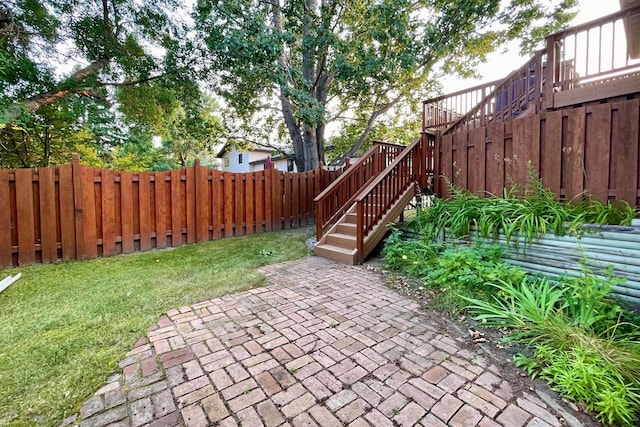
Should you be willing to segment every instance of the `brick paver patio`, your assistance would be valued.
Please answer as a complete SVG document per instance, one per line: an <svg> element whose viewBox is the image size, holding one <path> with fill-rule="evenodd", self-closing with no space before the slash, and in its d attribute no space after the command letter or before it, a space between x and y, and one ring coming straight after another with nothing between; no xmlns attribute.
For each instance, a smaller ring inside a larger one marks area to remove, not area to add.
<svg viewBox="0 0 640 427"><path fill-rule="evenodd" d="M170 311L142 338L120 364L122 371L83 405L77 421L83 426L117 425L122 426L238 426L444 426L561 426L560 421L545 404L532 394L518 394L502 377L498 368L467 348L462 339L452 339L443 335L413 301L385 287L380 276L362 267L345 266L317 257L308 257L300 260L261 268L270 282L268 286Z"/></svg>

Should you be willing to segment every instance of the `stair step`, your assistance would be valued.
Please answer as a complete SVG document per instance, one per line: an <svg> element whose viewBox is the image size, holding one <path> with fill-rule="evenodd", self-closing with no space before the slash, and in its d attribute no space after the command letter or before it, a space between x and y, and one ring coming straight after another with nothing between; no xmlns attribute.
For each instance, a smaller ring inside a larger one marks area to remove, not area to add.
<svg viewBox="0 0 640 427"><path fill-rule="evenodd" d="M328 244L345 248L352 249L356 248L356 240L354 235L344 234L335 232L337 233L331 233L326 236L327 237L326 242Z"/></svg>
<svg viewBox="0 0 640 427"><path fill-rule="evenodd" d="M317 256L321 256L342 263L350 265L354 265L356 260L356 249L347 249L337 246L329 244L324 244L320 245L316 245L314 248L314 252Z"/></svg>
<svg viewBox="0 0 640 427"><path fill-rule="evenodd" d="M343 224L357 224L357 214L355 213L346 213L344 217L344 222L341 223ZM373 214L369 214L368 216L374 216Z"/></svg>
<svg viewBox="0 0 640 427"><path fill-rule="evenodd" d="M352 223L339 223L336 227L336 231L340 234L354 236L356 236L357 232L357 225Z"/></svg>

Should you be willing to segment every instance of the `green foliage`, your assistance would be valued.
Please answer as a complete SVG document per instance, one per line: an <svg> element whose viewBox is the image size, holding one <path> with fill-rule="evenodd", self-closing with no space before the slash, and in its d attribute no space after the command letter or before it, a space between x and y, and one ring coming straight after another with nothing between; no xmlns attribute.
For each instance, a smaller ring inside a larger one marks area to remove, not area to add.
<svg viewBox="0 0 640 427"><path fill-rule="evenodd" d="M404 240L400 231L396 230L387 238L383 251L384 256L388 266L393 269L400 270L413 276L421 277L428 271L430 263L439 255L441 248L429 241L421 240Z"/></svg>
<svg viewBox="0 0 640 427"><path fill-rule="evenodd" d="M399 232L394 232L387 240L384 249L384 255L388 266L409 275L420 278L425 282L425 286L436 292L435 305L448 310L457 311L463 308L465 303L459 295L474 295L481 298L489 299L492 292L490 284L498 280L513 281L520 281L524 275L524 271L519 268L506 264L501 258L501 248L497 245L455 246L439 245L427 240L403 240Z"/></svg>
<svg viewBox="0 0 640 427"><path fill-rule="evenodd" d="M92 260L34 266L2 271L2 277L22 271L23 277L0 295L0 426L59 426L63 419L77 412L81 404L93 395L118 368L118 364L133 345L169 309L192 304L264 284L264 278L255 272L256 267L298 258L308 253L304 241L309 237L306 232L290 231L226 239L165 250Z"/></svg>
<svg viewBox="0 0 640 427"><path fill-rule="evenodd" d="M542 186L542 181L536 180L526 190L514 185L502 198L482 197L464 190L452 188L452 197L447 200L435 199L433 206L420 211L409 226L434 236L444 230L452 237L462 237L470 235L473 227L481 237L496 238L499 232L503 232L507 243L517 236L529 242L549 231L557 235L581 232L583 223L628 225L638 212L623 202L604 204L598 201L583 201L564 203L558 202L550 191Z"/></svg>
<svg viewBox="0 0 640 427"><path fill-rule="evenodd" d="M282 134L293 142L297 160L305 164L320 153L324 143L324 125L334 120L346 125L355 117L358 129L347 129L345 136L356 146L365 142L376 121L387 113L399 119L409 109L416 118L417 106L404 102L408 97L417 100L425 97L437 87L435 75L439 68L465 76L473 75L475 66L506 41L521 37L540 41L548 31L569 21L574 0L563 1L564 13L555 13L561 8L551 7L544 0L499 2L494 0L444 1L422 1L304 0L273 1L243 0L218 1L204 0L197 3L195 18L200 37L206 45L205 67L216 77L217 88L231 108L249 124L255 116L270 114L286 124L287 132ZM268 134L277 130L254 127L253 133ZM389 120L384 126L390 127L396 120Z"/></svg>
<svg viewBox="0 0 640 427"><path fill-rule="evenodd" d="M635 314L622 308L609 296L612 285L618 283L618 279L610 275L601 280L585 267L582 278L561 278L556 285L547 279L533 280L526 278L519 282L496 281L492 286L497 290L492 301L463 297L470 305L466 308L476 315L476 319L487 324L510 328L513 332L507 339L526 343L535 347L533 358L519 355L514 358L515 363L523 368L532 376L540 375L548 380L556 390L575 401L584 403L606 425L632 425L640 408L640 346L637 339L640 320Z"/></svg>
<svg viewBox="0 0 640 427"><path fill-rule="evenodd" d="M473 295L481 299L489 299L493 292L490 285L497 281L516 281L521 280L525 273L520 268L509 265L500 259L500 249L497 245L478 245L474 247L448 247L431 264L423 278L427 287L438 290L438 299L433 303L444 308L456 311L462 310L466 302L462 299L460 295Z"/></svg>
<svg viewBox="0 0 640 427"><path fill-rule="evenodd" d="M69 163L73 152L81 153L81 161L85 164L100 167L108 163L111 155L111 148L117 147L125 137L118 127L114 125L115 113L104 106L91 104L84 97L70 96L51 106L44 106L35 113L24 116L18 121L0 128L0 167L43 167Z"/></svg>
<svg viewBox="0 0 640 427"><path fill-rule="evenodd" d="M189 161L193 161L197 155L202 154L213 155L214 148L224 130L221 119L216 115L217 105L209 98L203 97L190 103L182 102L168 114L164 116L160 134L163 138L163 145L179 162L182 167L186 166Z"/></svg>
<svg viewBox="0 0 640 427"><path fill-rule="evenodd" d="M3 167L37 167L62 164L70 161L72 151L81 152L81 161L92 166L125 166L133 170L150 169L146 158L139 161L128 149L123 159L113 158L126 140L131 145L139 142L141 133L146 134L148 143L164 116L175 110L166 106L200 93L196 83L197 72L186 72L186 54L194 49L187 36L188 26L178 13L182 5L172 0L141 2L127 0L107 2L79 2L75 0L18 0L0 5L0 157ZM160 163L167 163L167 151Z"/></svg>
<svg viewBox="0 0 640 427"><path fill-rule="evenodd" d="M587 345L578 345L570 349L562 350L546 345L539 345L535 351L535 356L541 365L540 375L550 380L557 391L575 401L585 403L587 408L595 412L598 419L606 425L619 425L632 426L637 419L637 413L640 409L640 383L628 380L616 370L616 367L603 358L595 351Z"/></svg>

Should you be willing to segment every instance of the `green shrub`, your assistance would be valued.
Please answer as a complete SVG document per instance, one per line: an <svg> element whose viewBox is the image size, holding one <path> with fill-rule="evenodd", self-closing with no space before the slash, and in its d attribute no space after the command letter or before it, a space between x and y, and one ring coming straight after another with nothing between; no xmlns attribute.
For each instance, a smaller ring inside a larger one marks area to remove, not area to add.
<svg viewBox="0 0 640 427"><path fill-rule="evenodd" d="M432 207L420 210L413 220L409 222L409 226L422 233L425 238L433 238L445 230L449 236L456 238L470 235L473 226L481 236L487 238L496 237L502 230L508 243L515 234L524 237L529 243L540 235L550 232L559 235L580 232L583 224L629 225L632 219L639 213L625 202L603 203L586 199L576 200L566 203L557 202L553 193L544 187L540 181L532 181L526 190L516 186L505 192L502 198L482 197L463 190L452 187L452 196L447 200L435 199Z"/></svg>
<svg viewBox="0 0 640 427"><path fill-rule="evenodd" d="M385 259L389 267L403 272L408 275L422 279L427 287L435 291L436 296L433 302L438 307L453 311L458 311L464 306L464 302L459 295L472 295L482 298L488 298L492 290L487 284L497 280L520 281L525 274L523 270L505 263L501 258L502 250L498 245L479 244L474 246L434 244L425 239L403 241L400 233L396 231L388 238L384 250Z"/></svg>
<svg viewBox="0 0 640 427"><path fill-rule="evenodd" d="M610 286L618 281L611 275L601 280L585 268L581 279L571 278L556 284L547 279L533 280L526 278L515 284L500 280L491 285L496 289L493 301L463 297L470 305L466 308L485 324L510 328L514 332L505 339L520 341L535 347L533 358L517 356L514 361L534 376L539 374L550 382L556 390L575 401L582 402L605 424L616 425L632 425L640 408L640 346L637 340L638 319L636 315L622 308L609 296Z"/></svg>
<svg viewBox="0 0 640 427"><path fill-rule="evenodd" d="M413 240L404 240L400 231L394 230L388 238L383 249L383 253L386 262L389 268L402 271L406 274L416 277L420 277L425 274L431 261L436 258L441 250L440 246L436 245L425 239Z"/></svg>

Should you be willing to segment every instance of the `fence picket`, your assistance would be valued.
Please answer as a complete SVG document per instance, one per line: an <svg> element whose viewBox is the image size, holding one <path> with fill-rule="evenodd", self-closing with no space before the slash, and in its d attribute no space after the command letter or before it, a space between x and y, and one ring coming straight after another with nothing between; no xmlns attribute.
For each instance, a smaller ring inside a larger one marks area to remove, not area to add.
<svg viewBox="0 0 640 427"><path fill-rule="evenodd" d="M261 233L266 230L265 209L266 200L265 193L265 183L266 171L261 171L256 173L255 178L255 224L256 222L255 231L257 233Z"/></svg>
<svg viewBox="0 0 640 427"><path fill-rule="evenodd" d="M115 202L115 175L113 171L103 170L101 172L102 177L101 181L102 207L102 256L112 256L116 254L116 246L115 239L116 235Z"/></svg>
<svg viewBox="0 0 640 427"><path fill-rule="evenodd" d="M150 189L149 174L143 173L138 173L138 192L139 232L139 242L141 251L148 251L151 247L151 227L150 220L151 222Z"/></svg>
<svg viewBox="0 0 640 427"><path fill-rule="evenodd" d="M189 167L185 168L186 182L185 202L186 206L186 218L187 240L188 245L196 241L196 214L197 196L195 189L195 169L198 165L194 165L194 167Z"/></svg>
<svg viewBox="0 0 640 427"><path fill-rule="evenodd" d="M196 220L196 238L198 242L203 242L209 240L209 201L210 193L208 183L208 169L201 166L199 160L196 159L194 166L195 174L195 191L197 203L195 208Z"/></svg>
<svg viewBox="0 0 640 427"><path fill-rule="evenodd" d="M245 187L244 182L245 174L234 174L234 184L233 191L235 196L234 213L234 222L235 228L234 230L235 236L241 236L245 235L244 226L244 216L245 194Z"/></svg>
<svg viewBox="0 0 640 427"><path fill-rule="evenodd" d="M184 206L182 200L182 193L181 176L184 169L170 170L170 195L171 217L171 246L176 247L182 245L183 240L182 237L182 230Z"/></svg>
<svg viewBox="0 0 640 427"><path fill-rule="evenodd" d="M60 213L60 227L62 254L63 261L77 259L76 250L75 218L74 195L72 169L72 165L59 166L59 182L58 189Z"/></svg>
<svg viewBox="0 0 640 427"><path fill-rule="evenodd" d="M132 174L129 172L121 172L120 176L121 200L120 204L121 208L120 214L121 216L121 230L122 235L121 237L122 253L129 253L133 252L135 248L134 243L133 203L133 194Z"/></svg>
<svg viewBox="0 0 640 427"><path fill-rule="evenodd" d="M589 191L595 200L606 203L608 199L608 186L610 165L611 135L611 104L607 103L594 106L589 109L591 113L587 118L586 126L585 167L589 173L586 178Z"/></svg>
<svg viewBox="0 0 640 427"><path fill-rule="evenodd" d="M9 179L10 171L5 169L0 169L0 243L0 267L8 267L12 266L13 251L11 211L11 200L10 183Z"/></svg>
<svg viewBox="0 0 640 427"><path fill-rule="evenodd" d="M167 248L167 197L166 182L167 174L164 172L156 172L154 175L155 179L154 182L155 204L155 246L159 249Z"/></svg>
<svg viewBox="0 0 640 427"><path fill-rule="evenodd" d="M95 174L96 170L87 166L81 166L81 180L83 188L82 192L83 198L84 220L83 224L84 252L84 259L92 259L98 257L97 244L97 231L96 210L95 187Z"/></svg>
<svg viewBox="0 0 640 427"><path fill-rule="evenodd" d="M224 229L224 237L233 237L234 207L235 203L234 198L235 197L234 190L234 174L230 172L224 172L223 176L224 182Z"/></svg>
<svg viewBox="0 0 640 427"><path fill-rule="evenodd" d="M18 264L22 266L34 263L36 259L35 254L35 243L33 195L33 169L17 169L15 172L16 202L17 231L18 233Z"/></svg>
<svg viewBox="0 0 640 427"><path fill-rule="evenodd" d="M323 190L321 183L331 183L342 172L317 170L300 173L284 173L273 169L242 174L210 170L197 164L193 167L167 172L131 173L97 169L80 164L79 156L74 155L72 164L52 168L0 170L0 199L9 201L0 205L0 226L7 225L6 233L0 233L0 267L57 261L61 256L62 260L85 259L164 247L181 245L195 239L199 241L264 232L307 225L314 217L312 198Z"/></svg>
<svg viewBox="0 0 640 427"><path fill-rule="evenodd" d="M245 174L245 225L245 233L248 235L254 233L255 222L255 184L257 172L253 172Z"/></svg>
<svg viewBox="0 0 640 427"><path fill-rule="evenodd" d="M55 262L58 258L57 249L57 223L55 185L55 172L54 168L47 167L38 169L39 181L39 188L40 226L41 258L43 263Z"/></svg>
<svg viewBox="0 0 640 427"><path fill-rule="evenodd" d="M224 192L223 173L218 171L212 171L212 219L213 227L212 238L217 239L223 236L224 212L224 207L225 203L224 196Z"/></svg>
<svg viewBox="0 0 640 427"><path fill-rule="evenodd" d="M639 109L640 99L634 99L614 104L614 108L617 106L618 111L616 125L612 131L612 139L615 145L615 158L614 160L616 169L615 174L616 199L626 201L633 206L637 205L639 181L638 180L639 171L638 158Z"/></svg>

